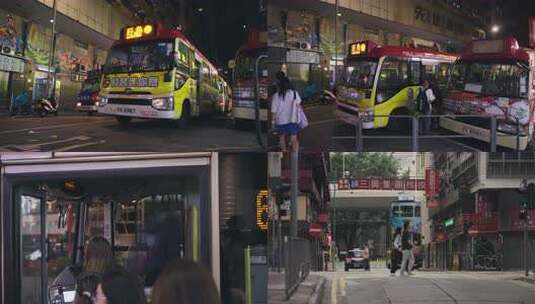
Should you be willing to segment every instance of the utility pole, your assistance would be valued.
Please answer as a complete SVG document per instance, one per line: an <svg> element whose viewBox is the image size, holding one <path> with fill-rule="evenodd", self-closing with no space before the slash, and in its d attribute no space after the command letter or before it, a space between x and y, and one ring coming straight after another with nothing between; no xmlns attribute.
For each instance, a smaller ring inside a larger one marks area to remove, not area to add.
<svg viewBox="0 0 535 304"><path fill-rule="evenodd" d="M523 255L525 267L525 276L528 277L529 275L529 270L528 251L528 227L529 217L528 214L524 220L523 242L524 243L523 250Z"/></svg>
<svg viewBox="0 0 535 304"><path fill-rule="evenodd" d="M337 78L338 58L338 28L339 0L335 0L335 13L334 26L335 30L334 35L334 54L335 64L333 76L333 86L336 86Z"/></svg>
<svg viewBox="0 0 535 304"><path fill-rule="evenodd" d="M54 59L55 47L56 25L57 9L57 0L53 0L53 10L52 27L52 31L49 52L49 56L48 69L46 87L46 98L49 98L54 97L55 99L55 92L50 92L50 82L51 70L53 63ZM54 80L55 77L51 78Z"/></svg>
<svg viewBox="0 0 535 304"><path fill-rule="evenodd" d="M298 211L297 213L298 203L297 201L298 197L298 169L299 151L292 151L291 154L291 161L290 159L291 165L291 192L290 221L290 237L297 237L298 233Z"/></svg>

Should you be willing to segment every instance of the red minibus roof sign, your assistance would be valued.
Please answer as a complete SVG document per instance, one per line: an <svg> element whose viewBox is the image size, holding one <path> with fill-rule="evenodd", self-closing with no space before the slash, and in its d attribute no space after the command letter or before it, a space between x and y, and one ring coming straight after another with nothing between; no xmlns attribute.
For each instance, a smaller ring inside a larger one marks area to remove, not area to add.
<svg viewBox="0 0 535 304"><path fill-rule="evenodd" d="M122 31L122 36L121 38L125 40L130 40L137 39L149 36L154 35L155 31L155 26L152 24L144 24L140 25L137 25L125 27Z"/></svg>

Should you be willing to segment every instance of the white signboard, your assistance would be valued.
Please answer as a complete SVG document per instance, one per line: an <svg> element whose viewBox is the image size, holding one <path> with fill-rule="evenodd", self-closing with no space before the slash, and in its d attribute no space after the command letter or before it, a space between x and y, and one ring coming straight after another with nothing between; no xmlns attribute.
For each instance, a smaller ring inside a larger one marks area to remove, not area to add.
<svg viewBox="0 0 535 304"><path fill-rule="evenodd" d="M0 54L0 70L4 71L22 73L24 72L24 60L23 60L19 58L8 56Z"/></svg>
<svg viewBox="0 0 535 304"><path fill-rule="evenodd" d="M319 53L307 51L295 50L289 50L287 53L286 59L288 63L293 63L314 64L319 64L320 62L320 58Z"/></svg>
<svg viewBox="0 0 535 304"><path fill-rule="evenodd" d="M501 53L505 50L503 48L504 44L503 40L480 40L478 41L474 41L473 44L472 49L473 53L478 54L488 54Z"/></svg>

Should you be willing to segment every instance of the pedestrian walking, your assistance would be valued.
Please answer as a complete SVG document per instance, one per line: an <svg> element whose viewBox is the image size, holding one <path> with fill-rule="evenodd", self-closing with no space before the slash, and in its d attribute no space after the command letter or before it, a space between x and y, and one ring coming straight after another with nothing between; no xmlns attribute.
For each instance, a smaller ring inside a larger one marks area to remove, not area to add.
<svg viewBox="0 0 535 304"><path fill-rule="evenodd" d="M395 276L396 271L400 268L402 252L401 245L402 245L401 236L401 227L397 227L395 231L393 243L393 247L391 253L391 266L390 268L391 276Z"/></svg>
<svg viewBox="0 0 535 304"><path fill-rule="evenodd" d="M412 275L412 271L414 264L415 258L412 250L414 246L413 245L411 239L410 224L407 220L404 224L401 240L402 258L401 270L400 274L403 276L406 271L408 275Z"/></svg>
<svg viewBox="0 0 535 304"><path fill-rule="evenodd" d="M363 257L365 261L365 269L366 271L370 271L370 252L369 248L368 243L364 243L363 248Z"/></svg>
<svg viewBox="0 0 535 304"><path fill-rule="evenodd" d="M423 117L423 122L421 130L421 134L427 134L431 133L432 121L431 117L433 109L433 103L436 99L435 95L428 79L424 79L422 84L423 88L418 97L419 103L419 111Z"/></svg>
<svg viewBox="0 0 535 304"><path fill-rule="evenodd" d="M301 99L298 93L293 89L289 79L281 76L276 93L273 95L271 105L271 111L273 119L273 124L275 127L275 131L278 135L280 148L283 152L287 152L287 139L289 138L291 149L291 151L295 152L299 150L299 145L297 136L299 131L307 126L308 122L301 106Z"/></svg>

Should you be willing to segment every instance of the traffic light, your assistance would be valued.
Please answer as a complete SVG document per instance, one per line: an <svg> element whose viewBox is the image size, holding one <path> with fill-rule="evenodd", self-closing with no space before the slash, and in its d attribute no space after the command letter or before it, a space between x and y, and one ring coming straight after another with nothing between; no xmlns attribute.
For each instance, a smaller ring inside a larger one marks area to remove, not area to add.
<svg viewBox="0 0 535 304"><path fill-rule="evenodd" d="M535 209L535 183L529 183L527 187L527 209L531 210Z"/></svg>

